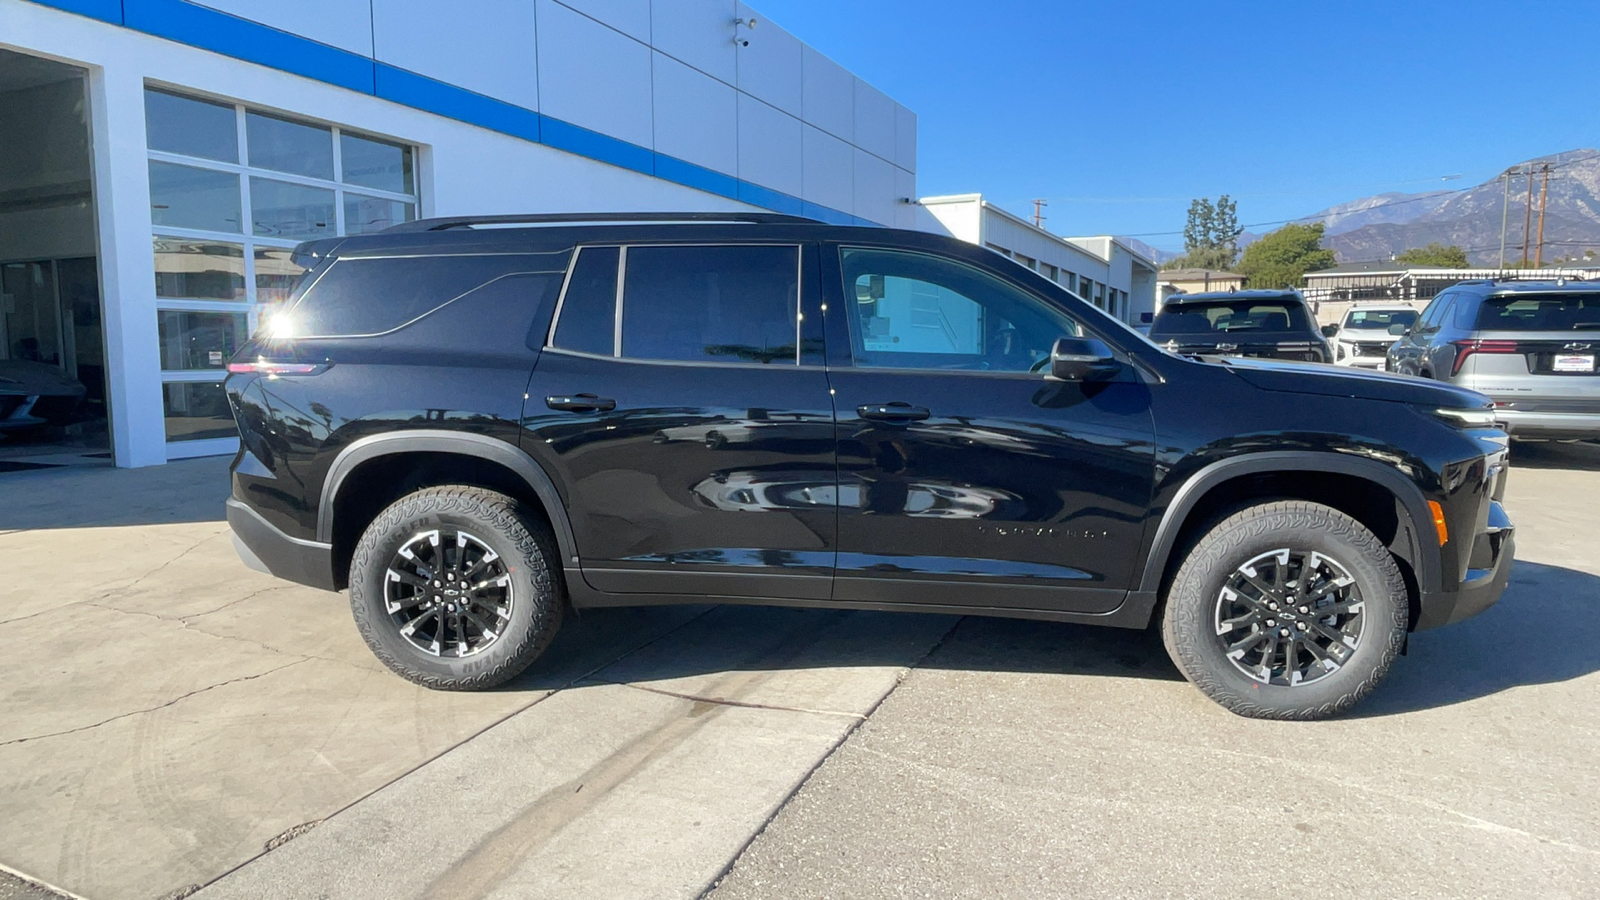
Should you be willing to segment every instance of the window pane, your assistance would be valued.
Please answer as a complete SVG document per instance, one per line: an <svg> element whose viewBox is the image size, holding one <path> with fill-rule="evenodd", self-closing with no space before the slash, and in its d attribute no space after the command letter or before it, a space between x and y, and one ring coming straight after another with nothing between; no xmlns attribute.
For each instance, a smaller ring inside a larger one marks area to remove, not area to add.
<svg viewBox="0 0 1600 900"><path fill-rule="evenodd" d="M333 174L332 129L287 120L247 110L248 164L255 167L332 180Z"/></svg>
<svg viewBox="0 0 1600 900"><path fill-rule="evenodd" d="M565 271L565 253L541 255L510 255L356 258L337 260L303 295L297 304L273 324L272 337L345 336L370 335L394 330L497 278L514 273ZM518 341L524 338L519 325Z"/></svg>
<svg viewBox="0 0 1600 900"><path fill-rule="evenodd" d="M167 441L178 441L236 437L237 429L227 404L225 393L220 383L168 383L163 385L163 401Z"/></svg>
<svg viewBox="0 0 1600 900"><path fill-rule="evenodd" d="M233 244L187 240L156 236L154 241L156 296L161 298L221 300L242 302L246 300L243 246Z"/></svg>
<svg viewBox="0 0 1600 900"><path fill-rule="evenodd" d="M345 183L398 193L413 193L415 189L412 148L340 133L342 179Z"/></svg>
<svg viewBox="0 0 1600 900"><path fill-rule="evenodd" d="M162 162L151 161L149 165L153 225L235 233L240 232L241 208L238 175Z"/></svg>
<svg viewBox="0 0 1600 900"><path fill-rule="evenodd" d="M797 247L747 246L742 247L640 247L628 249L622 312L622 355L635 358L695 361L796 364Z"/></svg>
<svg viewBox="0 0 1600 900"><path fill-rule="evenodd" d="M256 302L262 306L258 318L258 329L266 329L271 325L271 321L309 270L292 261L291 249L257 247L254 252L255 264Z"/></svg>
<svg viewBox="0 0 1600 900"><path fill-rule="evenodd" d="M923 254L846 248L842 253L847 300L855 311L850 318L857 365L931 369L961 369L1022 372L1033 370L1047 360L1057 338L1082 335L1081 329L1064 311L989 274L957 262Z"/></svg>
<svg viewBox="0 0 1600 900"><path fill-rule="evenodd" d="M1600 330L1600 297L1592 293L1570 293L1572 294L1505 295L1488 297L1480 305L1477 316L1476 328L1480 330L1507 331L1549 331L1554 332L1583 331L1592 332Z"/></svg>
<svg viewBox="0 0 1600 900"><path fill-rule="evenodd" d="M412 221L415 217L414 204L347 193L345 197L345 234L356 234L377 232L396 224Z"/></svg>
<svg viewBox="0 0 1600 900"><path fill-rule="evenodd" d="M331 190L253 177L250 182L253 231L255 235L282 238L309 238L335 235L335 193Z"/></svg>
<svg viewBox="0 0 1600 900"><path fill-rule="evenodd" d="M247 320L245 313L226 313L159 310L159 322L161 369L169 370L222 369L246 338Z"/></svg>
<svg viewBox="0 0 1600 900"><path fill-rule="evenodd" d="M552 341L553 346L575 351L612 356L614 350L616 280L619 250L614 247L590 247L581 249L560 308L559 319Z"/></svg>
<svg viewBox="0 0 1600 900"><path fill-rule="evenodd" d="M178 96L155 90L147 90L145 96L148 146L152 149L233 163L238 162L236 110L232 106Z"/></svg>

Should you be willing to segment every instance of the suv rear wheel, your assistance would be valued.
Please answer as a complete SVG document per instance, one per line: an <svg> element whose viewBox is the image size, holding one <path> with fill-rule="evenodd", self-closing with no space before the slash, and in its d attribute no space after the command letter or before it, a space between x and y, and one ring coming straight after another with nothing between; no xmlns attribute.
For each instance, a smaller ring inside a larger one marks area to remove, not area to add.
<svg viewBox="0 0 1600 900"><path fill-rule="evenodd" d="M393 671L411 681L433 689L472 690L494 687L520 674L542 653L558 629L564 601L549 562L558 558L549 532L507 495L462 485L423 489L402 498L380 513L363 534L352 557L349 596L356 625L374 654Z"/></svg>
<svg viewBox="0 0 1600 900"><path fill-rule="evenodd" d="M1299 501L1278 501L1247 507L1210 528L1184 560L1169 592L1162 624L1164 642L1176 665L1202 692L1231 711L1246 717L1307 720L1340 714L1366 696L1385 675L1404 642L1407 620L1406 588L1394 558L1373 533L1351 517L1323 505Z"/></svg>

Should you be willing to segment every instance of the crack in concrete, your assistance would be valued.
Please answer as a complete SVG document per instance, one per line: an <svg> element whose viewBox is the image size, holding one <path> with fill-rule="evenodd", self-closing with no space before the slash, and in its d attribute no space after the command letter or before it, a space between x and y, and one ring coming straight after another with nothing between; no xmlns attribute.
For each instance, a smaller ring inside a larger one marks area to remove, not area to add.
<svg viewBox="0 0 1600 900"><path fill-rule="evenodd" d="M174 705L186 699L215 689L264 677L308 661L310 658L300 658L293 661L253 675L243 676L189 691L170 700L152 707L120 713L101 721L61 731L29 736L0 742L1 747L37 740L73 734L97 728L119 720L160 710Z"/></svg>
<svg viewBox="0 0 1600 900"><path fill-rule="evenodd" d="M858 720L866 720L865 715L852 712L777 705L735 700L726 698L683 693L626 682L592 681L573 686L578 687L589 685L616 685L652 693L705 704L755 709L796 712L847 718Z"/></svg>

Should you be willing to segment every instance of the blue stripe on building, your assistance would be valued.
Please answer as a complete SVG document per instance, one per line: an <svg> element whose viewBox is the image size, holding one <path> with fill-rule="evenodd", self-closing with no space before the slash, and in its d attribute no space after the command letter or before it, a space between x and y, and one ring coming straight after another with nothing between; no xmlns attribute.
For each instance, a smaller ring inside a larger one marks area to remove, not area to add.
<svg viewBox="0 0 1600 900"><path fill-rule="evenodd" d="M876 222L798 198L438 80L397 68L358 54L183 0L32 0L40 4L358 92L696 189L788 214L806 216L830 223L876 226Z"/></svg>

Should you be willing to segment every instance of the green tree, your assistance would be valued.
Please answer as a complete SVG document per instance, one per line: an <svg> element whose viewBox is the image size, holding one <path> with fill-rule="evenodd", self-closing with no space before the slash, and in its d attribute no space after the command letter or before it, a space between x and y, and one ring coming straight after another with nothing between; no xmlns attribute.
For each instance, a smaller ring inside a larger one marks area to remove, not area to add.
<svg viewBox="0 0 1600 900"><path fill-rule="evenodd" d="M1445 246L1438 242L1431 242L1426 247L1409 249L1395 256L1394 261L1412 265L1441 266L1459 268L1466 268L1471 266L1465 251L1457 245Z"/></svg>
<svg viewBox="0 0 1600 900"><path fill-rule="evenodd" d="M1246 248L1235 271L1245 276L1249 287L1271 289L1303 286L1303 277L1306 272L1333 266L1336 260L1333 252L1320 246L1325 226L1321 223L1309 224L1289 224L1266 235Z"/></svg>
<svg viewBox="0 0 1600 900"><path fill-rule="evenodd" d="M1237 223L1236 204L1226 195L1221 195L1214 205L1209 198L1197 198L1191 202L1184 232L1185 254L1168 262L1163 268L1199 268L1225 270L1231 266L1238 255L1237 238L1241 231Z"/></svg>

